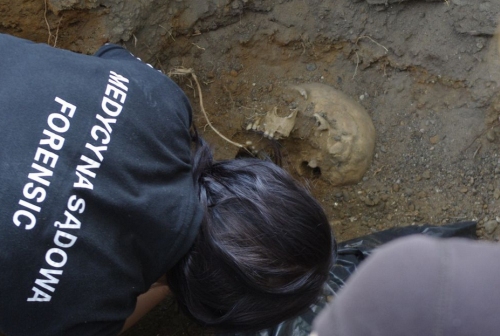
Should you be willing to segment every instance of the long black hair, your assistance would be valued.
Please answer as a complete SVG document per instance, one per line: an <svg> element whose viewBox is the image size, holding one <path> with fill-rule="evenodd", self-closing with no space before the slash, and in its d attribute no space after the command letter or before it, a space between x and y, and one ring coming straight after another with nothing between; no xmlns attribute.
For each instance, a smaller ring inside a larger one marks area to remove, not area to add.
<svg viewBox="0 0 500 336"><path fill-rule="evenodd" d="M203 325L210 326L226 331L258 330L269 327L298 314L315 302L320 294L334 256L335 243L326 215L317 201L285 171L271 162L250 158L214 162L211 150L207 143L196 135L197 148L193 160L193 177L205 215L195 242L189 251L167 274L167 282L183 311Z"/></svg>

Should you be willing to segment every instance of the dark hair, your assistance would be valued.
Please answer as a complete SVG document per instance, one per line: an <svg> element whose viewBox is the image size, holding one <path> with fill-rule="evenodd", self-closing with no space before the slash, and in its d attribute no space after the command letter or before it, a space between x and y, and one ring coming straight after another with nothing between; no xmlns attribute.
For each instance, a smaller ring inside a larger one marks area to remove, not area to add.
<svg viewBox="0 0 500 336"><path fill-rule="evenodd" d="M271 162L250 158L213 162L212 153L209 146L199 137L198 146L194 157L193 174L205 215L195 242L189 251L167 274L167 282L183 311L203 325L227 331L261 330L299 314L317 300L328 274L334 253L335 242L325 213L316 200L284 170Z"/></svg>

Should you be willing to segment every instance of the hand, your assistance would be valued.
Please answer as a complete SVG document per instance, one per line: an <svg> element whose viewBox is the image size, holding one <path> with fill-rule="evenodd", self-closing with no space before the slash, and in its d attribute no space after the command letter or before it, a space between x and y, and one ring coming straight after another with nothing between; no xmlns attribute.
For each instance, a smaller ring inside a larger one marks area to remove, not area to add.
<svg viewBox="0 0 500 336"><path fill-rule="evenodd" d="M170 291L166 283L166 276L164 275L154 283L153 283L148 291L138 296L137 300L136 307L132 315L127 318L121 332L125 331L137 322L141 318L158 304L170 294Z"/></svg>

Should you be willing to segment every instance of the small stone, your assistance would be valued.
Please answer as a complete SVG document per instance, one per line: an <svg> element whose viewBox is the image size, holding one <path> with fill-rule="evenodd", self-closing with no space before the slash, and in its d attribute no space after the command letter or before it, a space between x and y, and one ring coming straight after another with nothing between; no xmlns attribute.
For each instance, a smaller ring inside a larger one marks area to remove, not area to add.
<svg viewBox="0 0 500 336"><path fill-rule="evenodd" d="M493 193L494 198L498 200L500 197L500 189L496 188Z"/></svg>
<svg viewBox="0 0 500 336"><path fill-rule="evenodd" d="M460 192L464 193L464 194L468 192L468 188L464 187L460 189Z"/></svg>
<svg viewBox="0 0 500 336"><path fill-rule="evenodd" d="M428 170L426 170L422 175L422 177L426 179L430 179L431 175L430 171Z"/></svg>
<svg viewBox="0 0 500 336"><path fill-rule="evenodd" d="M488 141L493 142L497 139L496 138L495 131L492 129L491 129L486 133L486 137Z"/></svg>
<svg viewBox="0 0 500 336"><path fill-rule="evenodd" d="M488 234L492 234L499 225L499 223L495 220L491 220L486 222L485 221L484 226L485 232Z"/></svg>
<svg viewBox="0 0 500 336"><path fill-rule="evenodd" d="M363 198L365 205L370 206L375 206L379 204L380 203L380 199L377 195L374 196Z"/></svg>
<svg viewBox="0 0 500 336"><path fill-rule="evenodd" d="M239 1L233 1L231 5L233 9L237 9L241 6L240 5Z"/></svg>
<svg viewBox="0 0 500 336"><path fill-rule="evenodd" d="M412 202L408 207L409 211L415 211L415 206Z"/></svg>
<svg viewBox="0 0 500 336"><path fill-rule="evenodd" d="M491 9L491 5L490 3L486 1L486 2L480 4L479 6L479 10L485 12L490 11Z"/></svg>
<svg viewBox="0 0 500 336"><path fill-rule="evenodd" d="M384 194L380 196L381 200L385 202L389 199L389 195L385 194Z"/></svg>
<svg viewBox="0 0 500 336"><path fill-rule="evenodd" d="M427 197L427 195L425 191L421 191L417 194L418 198L422 199Z"/></svg>
<svg viewBox="0 0 500 336"><path fill-rule="evenodd" d="M392 189L394 192L398 192L400 189L400 185L398 184L393 184Z"/></svg>
<svg viewBox="0 0 500 336"><path fill-rule="evenodd" d="M342 225L342 221L340 220L332 220L334 221L330 222L330 226L336 228L334 227L338 227Z"/></svg>
<svg viewBox="0 0 500 336"><path fill-rule="evenodd" d="M308 63L306 66L306 70L309 71L313 71L317 69L317 67L315 63Z"/></svg>
<svg viewBox="0 0 500 336"><path fill-rule="evenodd" d="M439 141L440 140L438 135L434 135L436 136L433 136L429 138L429 142L434 145L438 143Z"/></svg>
<svg viewBox="0 0 500 336"><path fill-rule="evenodd" d="M350 194L347 190L343 190L342 193L342 194L344 201L348 202L349 201L351 197L350 198Z"/></svg>
<svg viewBox="0 0 500 336"><path fill-rule="evenodd" d="M234 77L237 77L238 76L238 72L236 70L232 69L230 72L230 75Z"/></svg>

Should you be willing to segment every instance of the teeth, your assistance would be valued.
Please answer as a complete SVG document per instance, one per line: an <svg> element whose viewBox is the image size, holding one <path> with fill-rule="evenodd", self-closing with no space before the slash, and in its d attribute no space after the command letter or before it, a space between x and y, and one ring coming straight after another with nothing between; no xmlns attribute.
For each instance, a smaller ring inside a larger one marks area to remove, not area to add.
<svg viewBox="0 0 500 336"><path fill-rule="evenodd" d="M257 130L260 124L260 119L257 119L254 123L252 127L252 130L255 130L253 131Z"/></svg>
<svg viewBox="0 0 500 336"><path fill-rule="evenodd" d="M263 136L270 139L280 139L288 137L290 133L294 128L298 110L293 110L288 116L284 117L279 117L277 113L278 108L274 107L272 111L270 111L262 118L257 118L254 122L247 125L245 130L251 130L259 132L263 132Z"/></svg>

